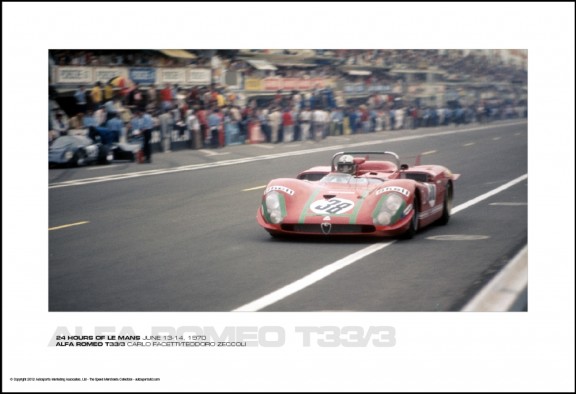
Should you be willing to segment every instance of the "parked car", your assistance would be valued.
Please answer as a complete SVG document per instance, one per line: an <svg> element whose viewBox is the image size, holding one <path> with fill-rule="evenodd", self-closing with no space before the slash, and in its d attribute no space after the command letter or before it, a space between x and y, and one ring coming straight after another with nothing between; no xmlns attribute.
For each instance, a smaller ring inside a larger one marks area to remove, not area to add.
<svg viewBox="0 0 576 394"><path fill-rule="evenodd" d="M67 135L56 138L49 147L49 166L80 166L92 164L107 164L115 160L124 160L135 161L141 146L133 144L117 143L104 144L98 140L96 141L88 137L80 135Z"/></svg>

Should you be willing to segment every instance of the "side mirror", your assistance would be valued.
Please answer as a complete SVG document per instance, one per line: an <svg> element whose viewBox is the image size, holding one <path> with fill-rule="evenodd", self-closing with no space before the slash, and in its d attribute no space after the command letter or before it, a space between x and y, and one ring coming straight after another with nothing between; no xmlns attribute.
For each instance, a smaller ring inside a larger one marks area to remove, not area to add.
<svg viewBox="0 0 576 394"><path fill-rule="evenodd" d="M409 165L407 164L401 164L400 169L401 170L407 170L409 167Z"/></svg>

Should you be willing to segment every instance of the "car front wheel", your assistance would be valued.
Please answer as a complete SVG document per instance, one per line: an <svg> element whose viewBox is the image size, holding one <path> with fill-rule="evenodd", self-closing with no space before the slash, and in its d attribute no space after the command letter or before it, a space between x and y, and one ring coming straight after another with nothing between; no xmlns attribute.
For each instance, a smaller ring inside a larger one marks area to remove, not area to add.
<svg viewBox="0 0 576 394"><path fill-rule="evenodd" d="M410 225L407 231L403 234L402 233L401 239L412 239L418 230L419 222L418 224L419 216L419 201L417 197L415 197L413 203L413 215L410 222Z"/></svg>

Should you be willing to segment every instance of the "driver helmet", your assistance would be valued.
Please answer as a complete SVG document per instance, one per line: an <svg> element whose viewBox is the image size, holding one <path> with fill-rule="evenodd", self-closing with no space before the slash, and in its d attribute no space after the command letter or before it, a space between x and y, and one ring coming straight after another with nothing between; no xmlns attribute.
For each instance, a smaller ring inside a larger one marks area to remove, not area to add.
<svg viewBox="0 0 576 394"><path fill-rule="evenodd" d="M356 169L356 165L355 165L353 156L349 155L343 155L338 159L337 166L337 171L340 172L350 174L354 174Z"/></svg>

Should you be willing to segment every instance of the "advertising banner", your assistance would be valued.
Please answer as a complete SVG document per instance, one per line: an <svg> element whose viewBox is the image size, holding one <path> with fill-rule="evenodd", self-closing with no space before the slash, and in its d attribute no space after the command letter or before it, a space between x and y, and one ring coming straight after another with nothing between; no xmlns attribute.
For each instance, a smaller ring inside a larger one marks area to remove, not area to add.
<svg viewBox="0 0 576 394"><path fill-rule="evenodd" d="M345 94L361 94L366 92L366 88L364 84L362 83L350 83L344 85L343 90Z"/></svg>
<svg viewBox="0 0 576 394"><path fill-rule="evenodd" d="M287 91L297 90L299 89L298 85L299 86L298 82L300 80L297 78L283 78L283 82L284 84L283 89Z"/></svg>
<svg viewBox="0 0 576 394"><path fill-rule="evenodd" d="M92 84L93 80L92 68L90 67L59 66L55 67L55 82L61 84Z"/></svg>
<svg viewBox="0 0 576 394"><path fill-rule="evenodd" d="M95 82L99 81L105 83L111 79L115 77L120 76L128 79L128 69L120 67L110 67L108 68L94 68L94 75L93 77Z"/></svg>
<svg viewBox="0 0 576 394"><path fill-rule="evenodd" d="M206 85L204 86L210 85L211 81L211 69L203 69L193 68L187 70L187 84L199 86L197 85Z"/></svg>
<svg viewBox="0 0 576 394"><path fill-rule="evenodd" d="M284 86L282 78L278 77L273 77L271 78L265 78L263 81L263 85L264 89L262 90L271 91L275 91L280 90L284 88Z"/></svg>
<svg viewBox="0 0 576 394"><path fill-rule="evenodd" d="M186 81L186 68L159 68L160 76L160 83L167 83L184 84Z"/></svg>
<svg viewBox="0 0 576 394"><path fill-rule="evenodd" d="M135 83L147 85L152 85L156 83L156 69L152 67L139 67L135 68L130 68L129 73L129 79Z"/></svg>
<svg viewBox="0 0 576 394"><path fill-rule="evenodd" d="M315 89L321 89L334 86L335 84L334 80L323 78L293 78L271 77L262 79L252 78L246 78L244 82L244 87L246 91L265 91L274 92L278 90L283 90L285 93L293 90L304 91Z"/></svg>
<svg viewBox="0 0 576 394"><path fill-rule="evenodd" d="M372 93L390 93L392 89L390 85L382 85L376 84L378 85L369 85L368 87L368 91Z"/></svg>
<svg viewBox="0 0 576 394"><path fill-rule="evenodd" d="M312 78L310 79L311 85L312 83L311 89L322 89L328 86L327 82L328 81L323 78Z"/></svg>
<svg viewBox="0 0 576 394"><path fill-rule="evenodd" d="M312 84L311 80L302 78L303 79L298 79L296 83L296 90L301 91L311 90L312 88Z"/></svg>
<svg viewBox="0 0 576 394"><path fill-rule="evenodd" d="M262 79L252 78L246 78L244 82L244 87L246 91L262 91L263 89Z"/></svg>

